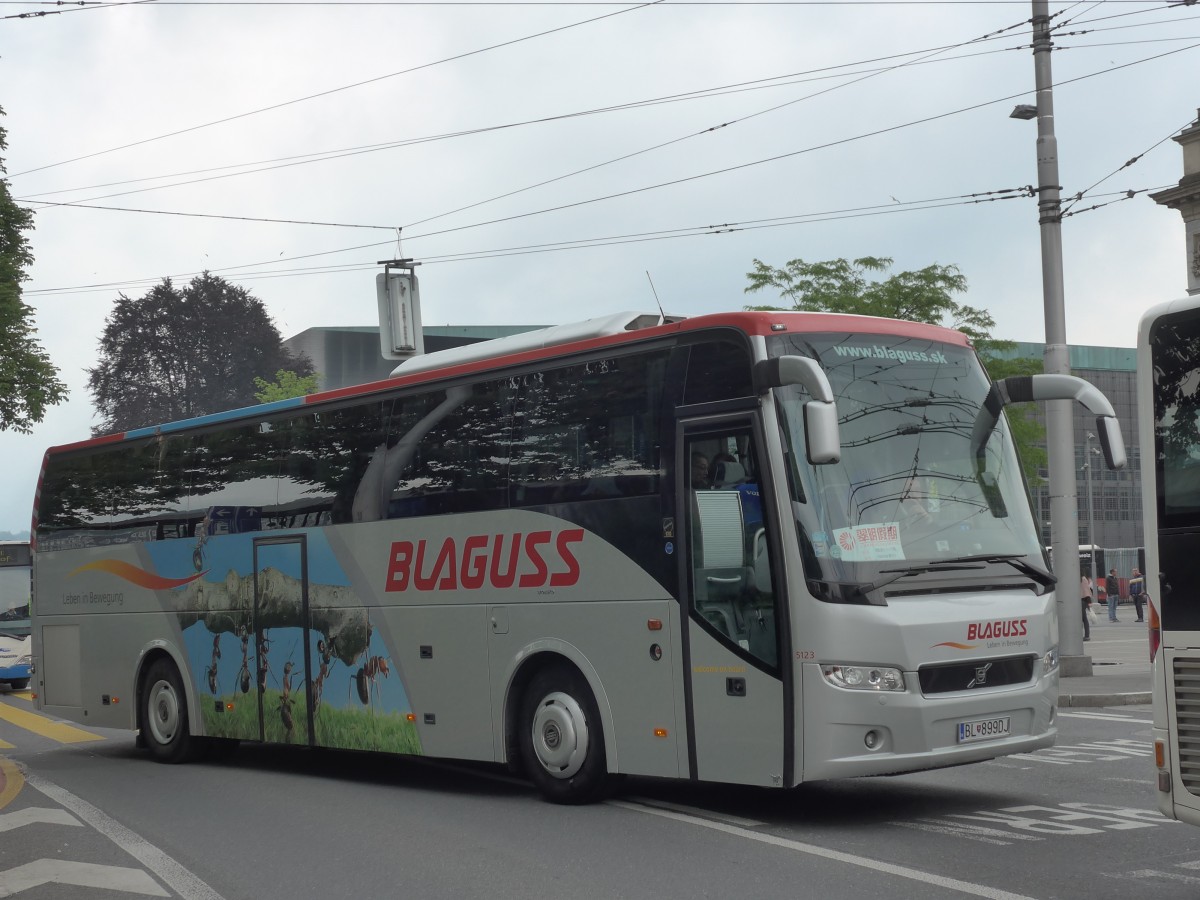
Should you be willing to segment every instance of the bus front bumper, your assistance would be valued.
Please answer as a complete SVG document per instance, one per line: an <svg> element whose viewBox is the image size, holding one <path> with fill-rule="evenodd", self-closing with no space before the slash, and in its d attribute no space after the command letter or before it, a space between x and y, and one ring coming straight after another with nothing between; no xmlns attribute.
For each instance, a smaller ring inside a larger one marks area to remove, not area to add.
<svg viewBox="0 0 1200 900"><path fill-rule="evenodd" d="M831 685L819 673L806 669L803 694L803 758L799 767L805 781L868 775L897 774L982 761L1004 755L1028 752L1052 746L1056 738L1058 679L1056 673L1019 686L927 696L911 688L904 692L878 692L844 690ZM1008 734L971 741L959 741L960 723L1007 721Z"/></svg>

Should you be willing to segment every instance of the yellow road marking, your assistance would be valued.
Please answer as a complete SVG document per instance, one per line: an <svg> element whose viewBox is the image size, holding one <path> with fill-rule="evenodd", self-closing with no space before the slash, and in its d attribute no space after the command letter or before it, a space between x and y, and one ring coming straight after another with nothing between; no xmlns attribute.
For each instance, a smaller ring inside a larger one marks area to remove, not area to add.
<svg viewBox="0 0 1200 900"><path fill-rule="evenodd" d="M0 758L0 809L4 808L17 796L24 784L24 777L16 765L7 759Z"/></svg>
<svg viewBox="0 0 1200 900"><path fill-rule="evenodd" d="M102 740L101 736L61 723L55 722L41 715L18 709L12 706L0 704L0 718L8 721L20 727L61 743L73 743Z"/></svg>
<svg viewBox="0 0 1200 900"><path fill-rule="evenodd" d="M15 745L13 745L1 739L0 740L0 749L15 749Z"/></svg>
<svg viewBox="0 0 1200 900"><path fill-rule="evenodd" d="M32 691L28 690L22 691L15 691L10 695L18 697L24 700L31 701L33 698Z"/></svg>

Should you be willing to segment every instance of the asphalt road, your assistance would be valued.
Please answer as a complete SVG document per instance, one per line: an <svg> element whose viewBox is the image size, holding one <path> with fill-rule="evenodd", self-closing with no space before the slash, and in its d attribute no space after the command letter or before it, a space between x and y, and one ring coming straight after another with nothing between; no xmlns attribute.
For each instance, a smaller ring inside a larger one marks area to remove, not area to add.
<svg viewBox="0 0 1200 900"><path fill-rule="evenodd" d="M32 706L18 695L0 695L0 883L0 895L55 899L160 896L200 900L378 897L450 898L489 897L818 897L828 900L869 897L1122 898L1146 894L1162 900L1200 896L1200 854L1194 829L1162 818L1153 807L1149 707L1063 709L1058 746L1036 753L918 775L818 783L783 792L629 779L607 802L577 809L544 803L528 785L495 768L271 747L243 747L231 760L164 767L134 748L132 734L115 731L38 733L25 718Z"/></svg>

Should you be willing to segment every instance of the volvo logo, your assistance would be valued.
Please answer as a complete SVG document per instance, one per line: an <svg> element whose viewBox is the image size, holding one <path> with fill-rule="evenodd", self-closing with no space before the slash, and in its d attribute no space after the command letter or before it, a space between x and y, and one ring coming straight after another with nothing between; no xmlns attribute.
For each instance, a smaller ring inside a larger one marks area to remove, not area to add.
<svg viewBox="0 0 1200 900"><path fill-rule="evenodd" d="M967 685L967 689L985 685L988 671L993 664L990 662L986 664L975 668L974 679Z"/></svg>

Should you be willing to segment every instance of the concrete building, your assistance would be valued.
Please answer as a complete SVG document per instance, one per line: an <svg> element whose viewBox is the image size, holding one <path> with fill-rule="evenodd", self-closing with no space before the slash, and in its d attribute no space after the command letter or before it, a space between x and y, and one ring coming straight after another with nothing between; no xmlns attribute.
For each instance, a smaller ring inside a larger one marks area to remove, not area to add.
<svg viewBox="0 0 1200 900"><path fill-rule="evenodd" d="M318 375L319 390L332 390L387 378L399 362L382 358L378 325L364 326L320 327L308 329L284 341L284 345L291 353L303 353L311 360ZM433 352L537 329L540 325L481 326L448 326L427 326L422 329L425 352Z"/></svg>
<svg viewBox="0 0 1200 900"><path fill-rule="evenodd" d="M1195 123L1173 138L1183 149L1183 176L1175 187L1150 195L1155 202L1180 212L1185 226L1185 243L1187 254L1187 274L1188 294L1193 295L1200 294L1200 115Z"/></svg>

